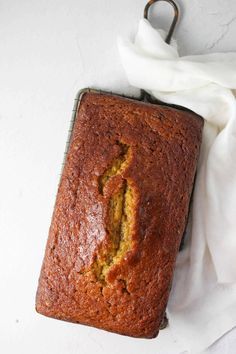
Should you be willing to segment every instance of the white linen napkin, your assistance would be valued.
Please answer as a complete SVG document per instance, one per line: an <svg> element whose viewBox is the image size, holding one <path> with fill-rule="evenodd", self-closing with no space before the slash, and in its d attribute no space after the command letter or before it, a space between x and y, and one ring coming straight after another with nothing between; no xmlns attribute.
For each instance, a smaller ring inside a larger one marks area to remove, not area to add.
<svg viewBox="0 0 236 354"><path fill-rule="evenodd" d="M193 201L193 206L188 227L189 231L189 237L186 242L184 250L179 253L172 290L168 305L168 314L170 326L176 338L180 340L191 353L200 352L209 346L221 336L236 325L236 101L234 93L236 86L236 53L222 53L179 57L175 42L169 45L164 42L165 32L155 30L148 21L144 19L140 21L138 32L134 43L119 37L118 42L120 56L130 84L136 87L144 89L160 100L189 108L205 118L203 137Z"/></svg>

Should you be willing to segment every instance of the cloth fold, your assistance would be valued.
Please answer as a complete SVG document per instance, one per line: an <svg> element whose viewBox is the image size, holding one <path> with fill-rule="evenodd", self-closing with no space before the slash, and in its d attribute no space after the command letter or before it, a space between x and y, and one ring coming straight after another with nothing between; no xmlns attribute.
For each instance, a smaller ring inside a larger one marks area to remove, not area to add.
<svg viewBox="0 0 236 354"><path fill-rule="evenodd" d="M188 108L205 118L205 124L193 200L193 205L188 227L189 235L184 248L178 256L172 291L168 305L168 312L170 324L173 331L191 353L203 350L236 325L236 101L235 97L236 81L236 53L221 53L179 57L176 41L172 41L171 46L164 42L165 35L163 31L154 29L147 20L142 19L134 43L121 38L117 39L122 62L130 84L147 91L155 97L167 103L180 105Z"/></svg>

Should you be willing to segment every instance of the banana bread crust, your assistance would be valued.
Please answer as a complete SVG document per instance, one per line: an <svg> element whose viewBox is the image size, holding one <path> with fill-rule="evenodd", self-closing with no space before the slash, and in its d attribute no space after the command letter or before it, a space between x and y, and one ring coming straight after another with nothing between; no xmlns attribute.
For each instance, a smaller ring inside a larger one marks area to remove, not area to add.
<svg viewBox="0 0 236 354"><path fill-rule="evenodd" d="M194 179L201 140L203 122L202 118L193 113L168 107L144 103L110 94L88 92L83 94L78 108L69 148L58 191L36 297L36 310L43 315L67 321L89 325L114 332L135 337L152 338L157 335L165 312L176 258L185 226Z"/></svg>

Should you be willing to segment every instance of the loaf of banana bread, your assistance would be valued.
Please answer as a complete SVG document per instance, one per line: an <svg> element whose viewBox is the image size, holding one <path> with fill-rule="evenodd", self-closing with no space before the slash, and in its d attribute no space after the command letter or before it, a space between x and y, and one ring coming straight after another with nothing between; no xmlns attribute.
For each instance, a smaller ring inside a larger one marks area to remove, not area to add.
<svg viewBox="0 0 236 354"><path fill-rule="evenodd" d="M175 262L186 222L201 140L203 119L194 113L164 106L145 103L109 94L85 91L80 98L68 151L59 187L51 225L36 298L36 308L39 313L54 318L92 326L121 334L137 337L151 338L157 336L165 311L172 280Z"/></svg>

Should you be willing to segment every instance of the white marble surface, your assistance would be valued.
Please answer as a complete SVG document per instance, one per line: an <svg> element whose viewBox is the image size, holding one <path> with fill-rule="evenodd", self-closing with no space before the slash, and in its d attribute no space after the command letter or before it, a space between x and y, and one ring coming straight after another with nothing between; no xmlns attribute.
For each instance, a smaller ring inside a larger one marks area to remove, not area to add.
<svg viewBox="0 0 236 354"><path fill-rule="evenodd" d="M0 261L0 352L6 354L62 354L66 353L97 354L119 353L180 354L184 349L169 330L162 331L158 339L152 340L140 340L123 337L83 326L70 324L45 318L34 312L34 298L57 187L74 97L78 89L88 86L98 87L124 93L138 93L129 87L119 60L116 44L117 34L133 37L146 0L122 0L118 1L104 0L0 0L0 156L1 160L0 187L0 228L1 232ZM236 50L236 0L178 0L182 13L182 18L176 33L183 54ZM232 354L236 352L236 331L232 331L212 347L207 353ZM158 5L152 15L153 22L155 17L160 27L167 28L167 19L170 12L168 6Z"/></svg>

